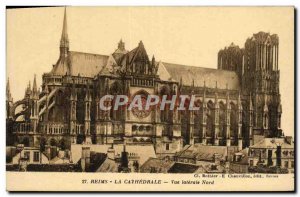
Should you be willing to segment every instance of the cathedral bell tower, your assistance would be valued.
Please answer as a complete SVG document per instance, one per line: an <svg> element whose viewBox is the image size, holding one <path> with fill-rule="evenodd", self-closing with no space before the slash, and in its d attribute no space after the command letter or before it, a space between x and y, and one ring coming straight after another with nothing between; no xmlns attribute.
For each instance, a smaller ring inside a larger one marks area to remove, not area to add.
<svg viewBox="0 0 300 197"><path fill-rule="evenodd" d="M263 135L269 137L276 137L278 130L278 122L281 122L278 118L278 106L282 105L280 104L279 78L280 76L278 63L279 49L279 39L277 35L264 32L259 32L248 38L245 44L245 55L244 68L242 80L242 85L243 93L248 92L253 93L253 98L255 101L253 104L251 114L253 110L253 119L251 125L253 131L252 135Z"/></svg>

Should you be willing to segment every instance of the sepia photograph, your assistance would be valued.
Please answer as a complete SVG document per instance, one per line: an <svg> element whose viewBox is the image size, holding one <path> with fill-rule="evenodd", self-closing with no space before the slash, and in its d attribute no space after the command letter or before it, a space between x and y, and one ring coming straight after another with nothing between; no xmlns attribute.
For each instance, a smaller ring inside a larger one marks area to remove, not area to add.
<svg viewBox="0 0 300 197"><path fill-rule="evenodd" d="M294 7L99 7L60 6L50 7L6 8L6 178L8 191L201 191L295 191L295 124L294 109L295 105L294 40Z"/></svg>

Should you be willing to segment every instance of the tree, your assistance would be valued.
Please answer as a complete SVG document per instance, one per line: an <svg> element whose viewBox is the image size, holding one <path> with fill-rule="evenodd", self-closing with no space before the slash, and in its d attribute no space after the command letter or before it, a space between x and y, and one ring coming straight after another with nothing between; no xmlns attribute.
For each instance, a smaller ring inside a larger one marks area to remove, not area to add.
<svg viewBox="0 0 300 197"><path fill-rule="evenodd" d="M40 148L41 152L44 152L45 150L46 143L46 139L45 138L41 138L40 143Z"/></svg>
<svg viewBox="0 0 300 197"><path fill-rule="evenodd" d="M59 147L61 150L65 150L66 148L66 144L64 139L62 139L61 138Z"/></svg>
<svg viewBox="0 0 300 197"><path fill-rule="evenodd" d="M85 139L85 135L83 134L78 134L77 136L76 143L78 144L82 144L83 143Z"/></svg>

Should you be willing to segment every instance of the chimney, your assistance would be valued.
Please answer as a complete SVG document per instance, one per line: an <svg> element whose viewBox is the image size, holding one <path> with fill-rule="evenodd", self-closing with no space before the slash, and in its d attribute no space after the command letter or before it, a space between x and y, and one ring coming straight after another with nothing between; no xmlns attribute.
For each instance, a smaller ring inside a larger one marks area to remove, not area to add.
<svg viewBox="0 0 300 197"><path fill-rule="evenodd" d="M220 165L220 155L217 153L216 152L213 156L213 158L215 165Z"/></svg>
<svg viewBox="0 0 300 197"><path fill-rule="evenodd" d="M112 146L108 149L107 153L107 157L110 159L114 160L115 158L115 151L112 143Z"/></svg>
<svg viewBox="0 0 300 197"><path fill-rule="evenodd" d="M277 146L276 155L276 165L279 169L281 166L281 146Z"/></svg>
<svg viewBox="0 0 300 197"><path fill-rule="evenodd" d="M82 151L81 164L82 171L85 172L89 171L90 163L90 147L82 147Z"/></svg>

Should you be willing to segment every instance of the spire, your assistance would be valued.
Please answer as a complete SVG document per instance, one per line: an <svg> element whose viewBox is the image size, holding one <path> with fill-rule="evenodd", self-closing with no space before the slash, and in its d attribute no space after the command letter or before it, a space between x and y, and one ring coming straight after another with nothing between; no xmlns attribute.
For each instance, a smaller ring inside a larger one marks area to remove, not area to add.
<svg viewBox="0 0 300 197"><path fill-rule="evenodd" d="M153 54L152 59L152 66L155 66L155 58Z"/></svg>
<svg viewBox="0 0 300 197"><path fill-rule="evenodd" d="M30 80L28 84L28 85L25 91L25 98L32 96L31 95L31 85Z"/></svg>
<svg viewBox="0 0 300 197"><path fill-rule="evenodd" d="M31 81L29 80L28 86L28 90L31 90Z"/></svg>
<svg viewBox="0 0 300 197"><path fill-rule="evenodd" d="M64 16L62 32L60 43L60 55L66 57L69 50L69 42L67 30L67 19L66 6L64 12Z"/></svg>
<svg viewBox="0 0 300 197"><path fill-rule="evenodd" d="M12 99L10 89L9 79L8 77L6 88L6 99L7 101L12 102Z"/></svg>
<svg viewBox="0 0 300 197"><path fill-rule="evenodd" d="M48 85L46 84L45 83L44 93L47 94L49 93Z"/></svg>
<svg viewBox="0 0 300 197"><path fill-rule="evenodd" d="M37 88L36 79L36 74L34 74L33 88L34 89L32 90L37 92Z"/></svg>
<svg viewBox="0 0 300 197"><path fill-rule="evenodd" d="M34 74L33 88L32 90L35 97L37 94L37 89L36 78L36 74Z"/></svg>
<svg viewBox="0 0 300 197"><path fill-rule="evenodd" d="M122 51L126 50L125 49L125 44L122 40L121 38L118 44L118 49Z"/></svg>
<svg viewBox="0 0 300 197"><path fill-rule="evenodd" d="M61 45L62 43L63 42L68 42L68 38L67 27L67 17L66 8L65 6L64 13L63 25L61 39Z"/></svg>
<svg viewBox="0 0 300 197"><path fill-rule="evenodd" d="M144 47L144 45L142 41L143 40L140 40L139 45L139 47Z"/></svg>

